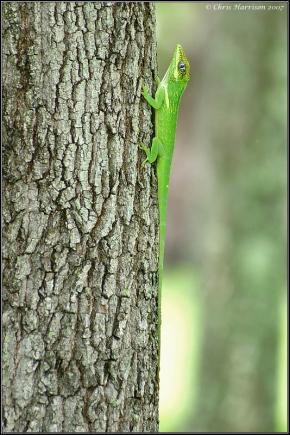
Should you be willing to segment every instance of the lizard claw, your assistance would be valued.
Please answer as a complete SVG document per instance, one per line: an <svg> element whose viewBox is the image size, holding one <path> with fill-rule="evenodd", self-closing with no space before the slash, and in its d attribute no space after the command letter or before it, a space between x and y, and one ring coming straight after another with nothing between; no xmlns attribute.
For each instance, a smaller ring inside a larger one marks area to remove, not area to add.
<svg viewBox="0 0 290 435"><path fill-rule="evenodd" d="M142 162L141 166L143 169L146 163L147 163L148 159L147 158Z"/></svg>
<svg viewBox="0 0 290 435"><path fill-rule="evenodd" d="M142 87L141 95L142 94L146 99L146 96L150 95L149 94L149 89L147 85L145 83Z"/></svg>
<svg viewBox="0 0 290 435"><path fill-rule="evenodd" d="M141 143L140 142L139 147L140 149L144 151L145 151L146 155L149 150L149 146L148 148L145 144Z"/></svg>
<svg viewBox="0 0 290 435"><path fill-rule="evenodd" d="M149 147L148 148L145 144L141 143L140 142L139 147L140 149L144 151L145 151L146 155L146 159L142 162L141 167L143 168L145 165L147 161L148 163L148 154L150 150Z"/></svg>

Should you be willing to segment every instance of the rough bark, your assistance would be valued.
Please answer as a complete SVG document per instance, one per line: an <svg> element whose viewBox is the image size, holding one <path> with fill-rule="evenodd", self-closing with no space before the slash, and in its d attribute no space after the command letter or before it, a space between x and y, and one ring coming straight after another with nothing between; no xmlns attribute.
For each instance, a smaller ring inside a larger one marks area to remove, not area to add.
<svg viewBox="0 0 290 435"><path fill-rule="evenodd" d="M149 143L152 133L151 111L140 98L141 76L152 85L156 67L155 26L154 6L148 3L72 2L6 2L3 11L4 98L3 169L5 185L3 213L4 217L3 404L4 431L35 432L50 431L156 431L158 426L157 337L157 286L158 226L157 189L154 167L140 168L144 157L138 146L139 142Z"/></svg>

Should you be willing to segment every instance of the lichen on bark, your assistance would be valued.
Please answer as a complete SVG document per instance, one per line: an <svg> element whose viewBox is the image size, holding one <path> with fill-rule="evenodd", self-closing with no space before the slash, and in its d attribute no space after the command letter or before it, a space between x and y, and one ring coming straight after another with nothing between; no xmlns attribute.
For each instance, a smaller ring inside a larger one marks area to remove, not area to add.
<svg viewBox="0 0 290 435"><path fill-rule="evenodd" d="M155 22L154 7L151 3L91 2L5 2L3 9L3 179L5 184L3 199L4 238L3 251L4 270L3 279L3 417L4 431L20 432L156 431L158 427L157 336L158 216L156 176L153 167L141 168L142 154L137 147L139 142L149 142L153 132L150 108L140 99L141 77L153 86L156 69Z"/></svg>

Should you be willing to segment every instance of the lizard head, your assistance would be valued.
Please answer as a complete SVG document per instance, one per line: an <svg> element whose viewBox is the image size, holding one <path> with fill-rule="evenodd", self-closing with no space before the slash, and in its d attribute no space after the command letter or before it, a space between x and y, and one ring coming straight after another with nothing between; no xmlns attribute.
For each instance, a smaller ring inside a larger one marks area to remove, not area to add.
<svg viewBox="0 0 290 435"><path fill-rule="evenodd" d="M190 65L188 60L181 45L177 44L173 56L170 66L170 76L171 80L172 80L183 85L184 87L185 88L190 77Z"/></svg>

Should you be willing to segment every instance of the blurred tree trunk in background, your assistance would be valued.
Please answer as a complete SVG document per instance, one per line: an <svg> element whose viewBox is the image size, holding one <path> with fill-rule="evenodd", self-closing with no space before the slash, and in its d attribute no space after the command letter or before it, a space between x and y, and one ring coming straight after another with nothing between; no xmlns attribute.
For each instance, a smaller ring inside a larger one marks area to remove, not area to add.
<svg viewBox="0 0 290 435"><path fill-rule="evenodd" d="M4 33L4 192L4 335L3 410L4 432L41 432L156 431L158 427L158 405L156 316L158 235L157 185L151 165L140 171L140 155L137 142L149 142L152 133L151 110L140 98L141 76L152 85L156 64L154 5L147 3L74 2L6 2L3 9Z"/></svg>
<svg viewBox="0 0 290 435"><path fill-rule="evenodd" d="M205 58L199 60L204 62L206 76L203 80L204 86L196 93L197 117L196 124L207 132L208 144L202 150L198 150L198 140L194 152L202 154L207 163L203 189L213 190L211 213L206 217L201 214L198 233L207 237L203 260L204 281L202 285L204 330L200 366L199 386L194 417L188 424L188 430L201 431L244 432L275 431L277 376L277 348L279 340L279 305L285 283L284 275L286 247L281 230L284 226L285 185L286 163L283 159L286 153L286 96L281 79L287 70L281 41L286 41L285 30L278 14L259 12L259 21L254 12L249 12L246 27L243 20L235 20L236 13L229 17L230 12L214 15ZM193 208L195 216L202 207L202 199L197 199L200 203ZM204 242L195 234L197 246L201 246ZM236 55L236 64L230 61ZM202 69L198 64L195 73ZM219 111L213 113L213 106Z"/></svg>

